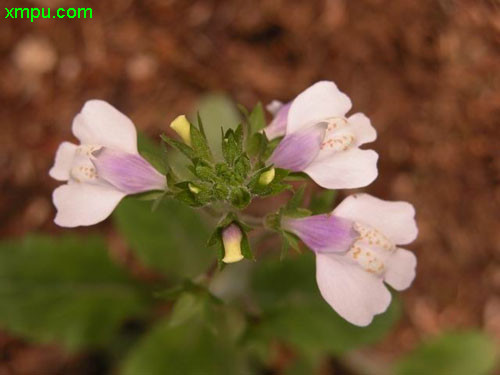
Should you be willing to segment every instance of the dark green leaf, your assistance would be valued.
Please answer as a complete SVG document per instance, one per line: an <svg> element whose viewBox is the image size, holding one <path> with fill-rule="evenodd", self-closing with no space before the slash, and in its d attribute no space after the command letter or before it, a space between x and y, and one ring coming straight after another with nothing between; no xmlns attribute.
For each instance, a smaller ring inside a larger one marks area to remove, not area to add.
<svg viewBox="0 0 500 375"><path fill-rule="evenodd" d="M147 203L128 198L119 205L114 214L114 219L118 229L129 243L131 248L144 263L152 268L163 272L168 278L181 278L197 276L210 266L213 259L213 252L207 249L205 245L209 235L208 229L205 223L194 210L174 200L164 200L160 207L152 214Z"/></svg>
<svg viewBox="0 0 500 375"><path fill-rule="evenodd" d="M293 196L286 205L285 207L285 211L288 212L292 212L297 210L302 204L304 197L305 189L305 185L302 185L294 194Z"/></svg>
<svg viewBox="0 0 500 375"><path fill-rule="evenodd" d="M234 170L236 174L242 182L243 181L244 181L248 175L250 171L251 167L250 161L246 155L247 154L244 154L236 160Z"/></svg>
<svg viewBox="0 0 500 375"><path fill-rule="evenodd" d="M71 351L88 347L107 346L124 320L142 312L147 303L137 287L124 272L110 261L104 241L97 237L63 237L58 239L40 236L32 236L20 241L9 241L0 243L0 324L2 328L38 342L60 342Z"/></svg>
<svg viewBox="0 0 500 375"><path fill-rule="evenodd" d="M206 139L203 135L200 130L198 130L192 123L190 126L191 138L192 148L196 153L199 158L205 160L212 161L213 159L211 152Z"/></svg>
<svg viewBox="0 0 500 375"><path fill-rule="evenodd" d="M477 331L446 333L436 339L430 340L421 344L418 348L398 362L395 372L399 375L415 375L428 374L451 375L484 375L493 374L494 369L498 354L494 341L483 333Z"/></svg>
<svg viewBox="0 0 500 375"><path fill-rule="evenodd" d="M295 251L300 252L299 239L297 236L291 233L284 231L282 232L283 238L283 239L287 244L287 245L295 250Z"/></svg>
<svg viewBox="0 0 500 375"><path fill-rule="evenodd" d="M196 112L203 120L203 127L211 150L216 159L220 159L222 156L220 133L221 126L225 129L235 129L238 124L241 120L239 113L231 99L224 95L218 94L208 94L201 99L196 108L192 117L194 119L196 119Z"/></svg>
<svg viewBox="0 0 500 375"><path fill-rule="evenodd" d="M158 144L143 134L138 132L138 149L140 153L151 165L161 173L165 175L168 171L168 161L166 151L160 147L159 142Z"/></svg>
<svg viewBox="0 0 500 375"><path fill-rule="evenodd" d="M168 137L165 135L161 135L161 138L164 142L173 147L182 153L190 159L195 159L197 156L194 150L190 147L184 143L173 139Z"/></svg>
<svg viewBox="0 0 500 375"><path fill-rule="evenodd" d="M362 328L353 326L338 316L332 308L322 299L316 284L314 255L309 252L299 256L289 257L282 261L276 260L260 261L253 278L253 288L263 313L260 324L255 327L256 333L266 340L276 338L291 345L305 355L309 356L325 352L337 355L358 347L370 344L379 340L389 331L399 316L399 306L394 302L386 313L376 317L370 326Z"/></svg>
<svg viewBox="0 0 500 375"><path fill-rule="evenodd" d="M255 258L252 251L251 250L250 244L245 230L240 226L243 236L241 244L241 252L245 259L255 260Z"/></svg>
<svg viewBox="0 0 500 375"><path fill-rule="evenodd" d="M266 137L263 133L255 133L249 137L249 139L247 149L248 154L252 157L261 156L264 154L268 144L268 141Z"/></svg>
<svg viewBox="0 0 500 375"><path fill-rule="evenodd" d="M196 295L192 293L183 293L176 302L173 307L170 317L170 325L173 327L180 325L191 319L195 316L200 314L204 307L204 303L203 299Z"/></svg>
<svg viewBox="0 0 500 375"><path fill-rule="evenodd" d="M253 109L248 118L248 121L250 125L251 133L255 133L259 131L265 127L266 126L266 122L264 110L262 105L263 104L259 102Z"/></svg>
<svg viewBox="0 0 500 375"><path fill-rule="evenodd" d="M235 347L228 342L227 334L217 334L202 319L195 316L182 324L173 327L169 319L159 322L153 329L131 352L124 364L122 374L127 375L163 375L167 374L178 375L184 374L189 375L201 375L242 374L241 366Z"/></svg>
<svg viewBox="0 0 500 375"><path fill-rule="evenodd" d="M309 208L314 215L320 214L329 213L333 210L333 206L335 199L337 196L337 190L325 190L320 192L313 194Z"/></svg>
<svg viewBox="0 0 500 375"><path fill-rule="evenodd" d="M251 200L251 196L249 191L245 188L236 188L232 190L231 197L231 203L234 207L239 209L243 209L248 206Z"/></svg>

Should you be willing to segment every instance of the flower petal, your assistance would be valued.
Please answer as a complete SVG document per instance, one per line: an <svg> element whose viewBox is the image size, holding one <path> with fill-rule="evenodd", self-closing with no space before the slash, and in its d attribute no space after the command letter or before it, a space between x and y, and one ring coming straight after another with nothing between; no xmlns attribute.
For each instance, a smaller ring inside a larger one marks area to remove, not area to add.
<svg viewBox="0 0 500 375"><path fill-rule="evenodd" d="M355 134L355 141L357 146L375 141L377 137L377 133L375 129L371 124L370 119L362 113L356 113L347 119L350 126L350 130Z"/></svg>
<svg viewBox="0 0 500 375"><path fill-rule="evenodd" d="M266 110L272 114L274 116L276 116L279 110L283 107L284 103L278 100L274 100L272 101L266 105Z"/></svg>
<svg viewBox="0 0 500 375"><path fill-rule="evenodd" d="M328 81L320 81L309 87L294 99L289 111L288 115L287 134L290 134L311 125L311 124L333 117L344 117L346 113L350 110L352 103L348 96L341 92L337 87L334 82Z"/></svg>
<svg viewBox="0 0 500 375"><path fill-rule="evenodd" d="M267 108L271 113L273 109L277 111L273 113L275 116L272 121L264 130L266 135L269 140L280 137L286 134L287 122L288 113L291 105L291 103L283 104L274 100Z"/></svg>
<svg viewBox="0 0 500 375"><path fill-rule="evenodd" d="M153 190L163 190L166 186L166 178L162 175L150 164L141 156L136 154L125 153L107 148L103 148L93 153L94 158L92 161L96 168L98 176L111 184L121 191L129 194L133 194Z"/></svg>
<svg viewBox="0 0 500 375"><path fill-rule="evenodd" d="M383 279L363 270L357 265L350 262L339 255L322 253L316 254L316 277L319 289L323 297L338 314L352 324L359 326L366 326L371 323L374 315L384 312L389 306L391 299L391 294L383 283Z"/></svg>
<svg viewBox="0 0 500 375"><path fill-rule="evenodd" d="M317 252L343 252L347 251L354 241L360 235L352 228L353 223L349 220L343 219L330 214L323 214L300 218L283 217L282 222L283 228L297 235L308 247Z"/></svg>
<svg viewBox="0 0 500 375"><path fill-rule="evenodd" d="M106 219L112 212L121 200L126 194L117 190L110 186L96 185L81 183L70 183L56 188L53 194L53 202L57 209L57 213L54 221L58 225L64 227L72 227L93 225Z"/></svg>
<svg viewBox="0 0 500 375"><path fill-rule="evenodd" d="M49 175L53 178L60 181L67 181L70 177L70 172L77 148L78 146L72 143L68 142L63 142L59 147L56 153L55 160L53 167L49 170Z"/></svg>
<svg viewBox="0 0 500 375"><path fill-rule="evenodd" d="M418 230L415 220L415 211L413 206L409 203L400 201L396 202L387 201L376 198L368 194L356 194L348 197L337 206L333 212L337 215L355 221L369 225L376 229L386 236L395 244L407 244L413 242L417 236Z"/></svg>
<svg viewBox="0 0 500 375"><path fill-rule="evenodd" d="M378 174L377 166L378 154L372 150L362 150L357 148L353 148L348 150L325 154L325 156L319 155L304 171L319 185L328 189L343 189L363 187L368 185L375 180Z"/></svg>
<svg viewBox="0 0 500 375"><path fill-rule="evenodd" d="M99 145L119 150L125 152L137 154L137 135L135 127L131 120L112 106L106 102L101 100L91 100L86 102L80 113L74 118L72 127L74 135L84 144Z"/></svg>
<svg viewBox="0 0 500 375"><path fill-rule="evenodd" d="M225 263L234 263L239 261L243 259L244 257L241 251L241 243L243 236L242 232L238 225L233 223L229 226L223 229L222 234L222 238L224 250L224 258L221 260Z"/></svg>
<svg viewBox="0 0 500 375"><path fill-rule="evenodd" d="M319 123L308 128L288 135L283 138L270 157L268 162L275 165L277 167L294 171L301 171L313 161L319 153L326 129L326 123Z"/></svg>
<svg viewBox="0 0 500 375"><path fill-rule="evenodd" d="M417 259L413 252L404 249L398 248L394 254L386 259L386 264L385 281L395 289L399 291L406 289L410 286L414 279L416 274Z"/></svg>

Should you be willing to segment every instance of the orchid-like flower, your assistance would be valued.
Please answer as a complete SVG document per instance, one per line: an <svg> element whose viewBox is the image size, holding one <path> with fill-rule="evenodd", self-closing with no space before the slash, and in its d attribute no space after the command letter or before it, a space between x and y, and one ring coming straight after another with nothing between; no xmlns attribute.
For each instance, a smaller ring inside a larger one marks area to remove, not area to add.
<svg viewBox="0 0 500 375"><path fill-rule="evenodd" d="M137 136L135 127L130 119L106 102L98 100L87 101L82 110L73 120L72 129L73 133L80 142L80 146L66 141L58 147L54 165L49 172L50 176L59 181L68 181L65 185L56 188L53 194L53 202L57 209L55 223L64 227L72 227L95 224L107 218L126 195L155 190L165 190L167 178L155 170L139 153L137 147Z"/></svg>
<svg viewBox="0 0 500 375"><path fill-rule="evenodd" d="M366 186L378 176L377 167L378 154L372 150L363 150L358 147L364 144L376 140L376 132L368 118L363 113L356 113L348 117L345 116L352 106L350 99L338 89L334 82L326 81L320 81L299 94L292 102L284 105L278 102L272 102L268 108L276 115L271 123L264 131L269 139L286 134L269 159L269 163L273 164L278 167L308 174L316 183L325 188L332 189L354 188Z"/></svg>
<svg viewBox="0 0 500 375"><path fill-rule="evenodd" d="M316 253L316 278L322 296L338 314L351 323L360 326L365 326L371 323L374 316L383 312L389 307L391 295L384 282L399 291L409 287L415 276L416 258L412 252L399 247L415 240L418 232L414 217L415 211L410 203L385 201L366 194L357 194L348 197L329 214L312 216L303 218L282 218L282 227L296 235Z"/></svg>

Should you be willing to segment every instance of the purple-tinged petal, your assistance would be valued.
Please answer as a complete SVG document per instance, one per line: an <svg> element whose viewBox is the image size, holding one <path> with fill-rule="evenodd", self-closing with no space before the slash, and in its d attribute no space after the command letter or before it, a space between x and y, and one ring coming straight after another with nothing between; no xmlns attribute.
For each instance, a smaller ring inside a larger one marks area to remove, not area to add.
<svg viewBox="0 0 500 375"><path fill-rule="evenodd" d="M284 138L275 149L268 162L273 164L277 167L294 171L302 171L314 160L319 153L321 148L321 144L324 138L327 124L322 122L305 129L286 136Z"/></svg>
<svg viewBox="0 0 500 375"><path fill-rule="evenodd" d="M276 110L275 115L272 121L264 130L266 135L269 140L280 137L286 134L287 122L288 113L291 105L291 102L278 106L280 107ZM270 106L268 106L268 110L271 111ZM273 105L273 109L275 109L276 105ZM270 104L274 104L274 102Z"/></svg>
<svg viewBox="0 0 500 375"><path fill-rule="evenodd" d="M353 222L330 214L323 214L300 218L294 218L286 217L282 219L282 228L295 234L310 248L316 252L343 252L347 251L359 235L353 228Z"/></svg>
<svg viewBox="0 0 500 375"><path fill-rule="evenodd" d="M125 153L118 151L104 148L93 153L94 158L92 161L96 167L98 176L126 194L133 194L153 190L161 190L165 189L166 183L166 177L157 172L141 155Z"/></svg>

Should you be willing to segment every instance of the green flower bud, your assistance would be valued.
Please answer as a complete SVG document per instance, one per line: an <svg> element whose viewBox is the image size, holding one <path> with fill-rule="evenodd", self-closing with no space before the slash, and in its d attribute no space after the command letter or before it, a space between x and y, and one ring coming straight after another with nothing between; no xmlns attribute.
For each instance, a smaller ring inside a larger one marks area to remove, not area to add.
<svg viewBox="0 0 500 375"><path fill-rule="evenodd" d="M271 169L267 171L262 173L259 178L259 184L264 185L269 185L273 180L275 176L275 170L276 169L272 168Z"/></svg>
<svg viewBox="0 0 500 375"><path fill-rule="evenodd" d="M194 185L190 183L188 185L189 190L194 194L198 194L201 190L201 189Z"/></svg>

